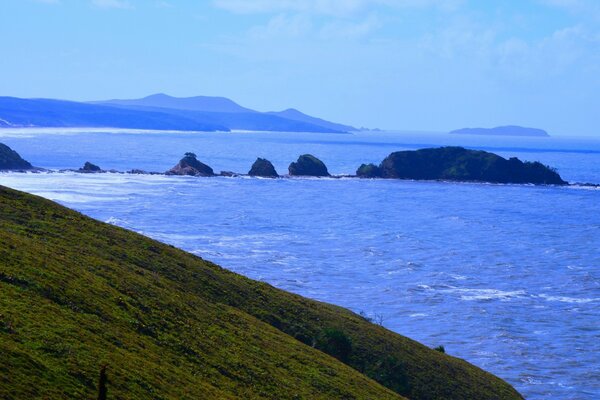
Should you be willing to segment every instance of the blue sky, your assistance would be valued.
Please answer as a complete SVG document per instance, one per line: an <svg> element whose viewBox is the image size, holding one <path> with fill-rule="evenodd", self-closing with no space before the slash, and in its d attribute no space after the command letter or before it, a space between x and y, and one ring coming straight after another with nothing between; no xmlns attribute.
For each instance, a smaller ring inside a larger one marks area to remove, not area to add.
<svg viewBox="0 0 600 400"><path fill-rule="evenodd" d="M0 95L91 100L111 98L135 98L162 91L175 96L218 95L229 97L245 106L264 111L294 107L311 114L354 125L392 129L442 131L469 126L489 126L515 124L543 128L555 134L600 135L600 0L173 0L1 0L0 5Z"/></svg>

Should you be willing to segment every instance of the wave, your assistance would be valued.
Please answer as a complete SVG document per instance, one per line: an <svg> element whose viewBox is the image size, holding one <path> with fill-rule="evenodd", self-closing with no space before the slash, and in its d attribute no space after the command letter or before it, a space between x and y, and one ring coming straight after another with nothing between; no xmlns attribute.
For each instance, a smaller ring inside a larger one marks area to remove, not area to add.
<svg viewBox="0 0 600 400"><path fill-rule="evenodd" d="M460 293L464 293L461 295L461 299L466 301L489 300L493 300L508 301L517 298L526 297L527 293L523 290L510 291L506 291L495 289L457 289L448 290L451 292Z"/></svg>
<svg viewBox="0 0 600 400"><path fill-rule="evenodd" d="M582 304L600 301L600 298L578 298L563 296L558 296L542 294L537 297L550 301L567 303L578 304Z"/></svg>

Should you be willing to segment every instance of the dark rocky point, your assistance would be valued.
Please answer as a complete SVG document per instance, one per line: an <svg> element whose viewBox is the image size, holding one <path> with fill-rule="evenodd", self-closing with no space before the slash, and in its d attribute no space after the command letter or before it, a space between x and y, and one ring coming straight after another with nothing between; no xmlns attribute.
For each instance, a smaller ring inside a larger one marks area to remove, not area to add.
<svg viewBox="0 0 600 400"><path fill-rule="evenodd" d="M506 159L495 154L484 151L470 150L460 147L444 147L440 148L430 148L413 151L401 151L390 154L379 166L380 177L396 179L467 181L498 183L541 184L567 185L566 183L555 170L538 162L523 162L516 158Z"/></svg>
<svg viewBox="0 0 600 400"><path fill-rule="evenodd" d="M300 156L296 162L291 163L288 169L290 175L295 176L310 176L319 177L330 176L326 166L322 161L310 154L306 154Z"/></svg>
<svg viewBox="0 0 600 400"><path fill-rule="evenodd" d="M89 162L85 162L84 166L78 170L78 172L85 173L97 173L102 172L101 168L98 166Z"/></svg>
<svg viewBox="0 0 600 400"><path fill-rule="evenodd" d="M187 152L184 156L179 162L178 164L165 173L168 175L179 175L196 176L200 176L207 177L215 175L213 169L207 165L197 160L197 156L193 153Z"/></svg>
<svg viewBox="0 0 600 400"><path fill-rule="evenodd" d="M378 166L375 165L371 163L369 164L363 164L358 168L355 175L361 178L374 178L379 177L381 176L381 172Z"/></svg>
<svg viewBox="0 0 600 400"><path fill-rule="evenodd" d="M0 144L0 170L30 170L34 168L30 163L23 159L21 157L17 152L13 150L9 147L1 143Z"/></svg>
<svg viewBox="0 0 600 400"><path fill-rule="evenodd" d="M261 158L257 158L257 160L253 164L248 174L251 176L264 177L275 178L279 177L279 176L275 169L273 165L269 160Z"/></svg>

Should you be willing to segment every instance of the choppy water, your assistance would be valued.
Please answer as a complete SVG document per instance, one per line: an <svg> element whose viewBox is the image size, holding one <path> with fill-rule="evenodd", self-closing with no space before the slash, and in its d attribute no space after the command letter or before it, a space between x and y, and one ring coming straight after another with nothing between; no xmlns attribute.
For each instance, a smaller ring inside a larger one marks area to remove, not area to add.
<svg viewBox="0 0 600 400"><path fill-rule="evenodd" d="M552 187L342 179L310 179L200 178L154 176L55 174L10 174L0 174L0 184L48 197L101 220L135 230L190 251L240 273L303 295L345 306L383 321L384 326L431 346L444 345L448 353L464 358L510 381L529 399L600 399L600 190L580 187ZM377 162L394 150L446 144L461 144L557 166L565 179L572 181L600 182L600 142L591 140L447 137L450 135L414 134L307 135L299 134L78 134L54 136L35 134L24 136L20 133L0 139L39 167L74 168L89 160L105 168L165 170L176 162L183 152L192 151L217 170L246 171L256 156L271 158L280 172L301 153L310 152L322 158L334 173L352 173L361 162Z"/></svg>

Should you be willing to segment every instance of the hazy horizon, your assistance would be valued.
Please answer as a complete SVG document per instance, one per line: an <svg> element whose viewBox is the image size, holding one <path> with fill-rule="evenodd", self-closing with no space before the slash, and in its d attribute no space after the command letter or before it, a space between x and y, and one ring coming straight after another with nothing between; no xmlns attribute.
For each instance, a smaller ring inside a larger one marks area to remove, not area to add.
<svg viewBox="0 0 600 400"><path fill-rule="evenodd" d="M7 17L0 26L6 56L0 62L0 95L30 98L52 98L80 101L143 97L157 92L178 97L225 96L248 108L265 111L293 108L324 119L352 125L391 130L444 132L464 127L484 127L516 125L546 129L551 135L595 136L600 133L600 100L600 4L591 0L531 0L490 4L465 0L317 0L295 1L250 0L178 1L100 0L7 0L0 5L0 12Z"/></svg>

